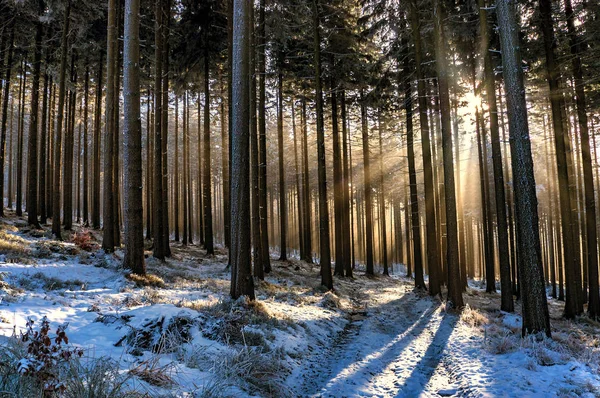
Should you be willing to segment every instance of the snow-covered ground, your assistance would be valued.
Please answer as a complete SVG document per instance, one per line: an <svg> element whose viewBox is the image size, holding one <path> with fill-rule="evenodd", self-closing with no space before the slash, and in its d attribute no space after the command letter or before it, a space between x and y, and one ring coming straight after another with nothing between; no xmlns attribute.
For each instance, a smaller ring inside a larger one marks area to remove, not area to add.
<svg viewBox="0 0 600 398"><path fill-rule="evenodd" d="M561 304L551 300L553 339L520 338L520 316L499 312L499 294L486 294L474 283L465 296L468 306L461 315L445 311L444 302L413 290L411 281L400 276L367 278L358 270L356 279L335 279L335 293L321 290L317 266L295 261L284 263L273 261L274 272L257 286L257 303L228 300L229 278L225 253L207 258L199 247L173 244L173 258L163 264L148 256L148 271L157 278L135 282L119 265L123 252L107 255L93 247L90 253L72 243L51 241L48 234L29 230L20 219L9 218L0 231L0 331L0 344L8 346L14 331L23 331L29 316L38 324L45 315L50 322L52 334L58 325L68 322L67 334L71 345L84 348L83 363L91 364L112 359L127 388L155 397L234 397L257 396L389 397L446 396L509 397L600 396L600 325L586 318L571 323L560 318Z"/></svg>

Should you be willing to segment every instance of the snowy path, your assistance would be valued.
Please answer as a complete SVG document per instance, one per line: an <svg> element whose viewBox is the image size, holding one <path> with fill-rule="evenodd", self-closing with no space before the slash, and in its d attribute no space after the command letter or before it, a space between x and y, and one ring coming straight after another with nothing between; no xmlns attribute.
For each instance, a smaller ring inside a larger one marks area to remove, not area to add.
<svg viewBox="0 0 600 398"><path fill-rule="evenodd" d="M358 396L373 397L462 396L457 380L453 380L447 368L445 349L457 319L454 315L445 314L437 301L421 297L411 291L413 286L405 284L400 287L396 298L377 306L378 297L367 297L367 313L352 315L352 321L334 345L316 355L300 373L304 382L297 393L302 396L331 397Z"/></svg>

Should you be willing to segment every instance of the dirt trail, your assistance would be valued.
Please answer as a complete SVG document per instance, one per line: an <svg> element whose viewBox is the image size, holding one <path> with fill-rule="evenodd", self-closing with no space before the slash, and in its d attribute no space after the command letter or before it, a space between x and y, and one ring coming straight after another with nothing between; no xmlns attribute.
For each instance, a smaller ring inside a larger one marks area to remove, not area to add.
<svg viewBox="0 0 600 398"><path fill-rule="evenodd" d="M358 309L349 313L350 321L346 327L336 338L330 347L325 347L311 356L297 376L302 382L296 393L304 397L371 397L464 396L468 395L449 369L445 348L458 317L442 312L441 304L437 301L413 292L412 285L407 282L400 282L396 290L382 289L357 290L351 293L351 299Z"/></svg>

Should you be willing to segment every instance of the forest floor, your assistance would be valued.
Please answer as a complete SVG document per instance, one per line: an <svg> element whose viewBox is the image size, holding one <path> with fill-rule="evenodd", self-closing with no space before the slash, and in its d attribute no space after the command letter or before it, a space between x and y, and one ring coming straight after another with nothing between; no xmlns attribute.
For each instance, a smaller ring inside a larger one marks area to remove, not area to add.
<svg viewBox="0 0 600 398"><path fill-rule="evenodd" d="M97 396L126 397L417 397L457 396L482 397L553 397L600 396L600 324L585 317L570 322L561 318L562 304L550 299L553 333L552 340L536 336L521 339L519 307L514 315L499 311L499 294L486 294L477 281L472 281L465 297L468 307L459 315L446 311L442 301L414 290L412 281L397 274L390 277L366 277L359 267L354 278L335 278L335 292L325 292L319 285L319 266L293 260L284 263L272 260L273 272L256 285L257 302L230 301L226 252L207 257L198 246L172 243L173 256L164 263L154 260L148 250L147 266L150 277L137 279L121 268L122 251L107 255L99 249L100 232L77 227L61 241L53 240L48 230L31 230L23 219L10 215L0 224L0 397L34 397L41 385L57 388L67 397L87 396L92 388ZM27 319L35 320L31 330L39 332L43 317L49 321L51 338L59 325L67 323L68 344L48 343L59 353L46 356L32 348L31 337L24 343L19 336L27 331ZM59 355L81 348L82 357Z"/></svg>

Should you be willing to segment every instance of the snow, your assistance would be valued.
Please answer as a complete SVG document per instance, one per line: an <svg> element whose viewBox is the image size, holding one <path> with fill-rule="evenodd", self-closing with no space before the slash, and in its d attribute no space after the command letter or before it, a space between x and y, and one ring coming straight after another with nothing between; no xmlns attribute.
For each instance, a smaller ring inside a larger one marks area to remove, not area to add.
<svg viewBox="0 0 600 398"><path fill-rule="evenodd" d="M138 287L126 278L127 272L119 268L122 252L107 256L101 252L70 254L59 252L48 257L31 261L9 261L6 256L0 257L0 269L5 283L23 290L16 294L0 287L0 335L11 336L14 329L22 331L29 316L38 321L45 316L50 320L53 333L58 325L69 322L67 333L72 344L84 348L88 359L109 357L117 361L123 371L146 366L161 369L173 382L168 386L155 386L135 376L130 385L152 397L167 393L182 397L193 396L216 382L221 394L238 397L270 396L239 375L224 376L221 369L237 353L255 350L269 361L277 361L283 383L275 396L354 397L433 397L438 396L517 397L600 396L598 326L592 323L564 321L552 318L554 340L520 337L521 316L492 309L499 306L499 296L485 294L473 286L465 297L475 315L479 314L484 321L479 323L445 310L444 302L413 290L411 281L400 276L367 278L357 269L355 279L336 279L334 293L320 291L317 267L296 261L286 265L273 260L274 271L265 282L257 284L257 295L260 307L245 307L243 303L227 307L229 277L224 253L208 258L195 246L184 248L174 245L174 258L165 265L148 258L148 269L166 280L163 288ZM169 326L186 319L181 330L190 332L176 346L163 352L137 347L127 337L147 330L151 339L171 336ZM240 321L242 337L262 336L254 347L238 341L217 339L219 327L234 325L222 323ZM49 240L14 231L34 246ZM552 313L558 311L561 303L551 302ZM47 280L64 282L50 289Z"/></svg>

